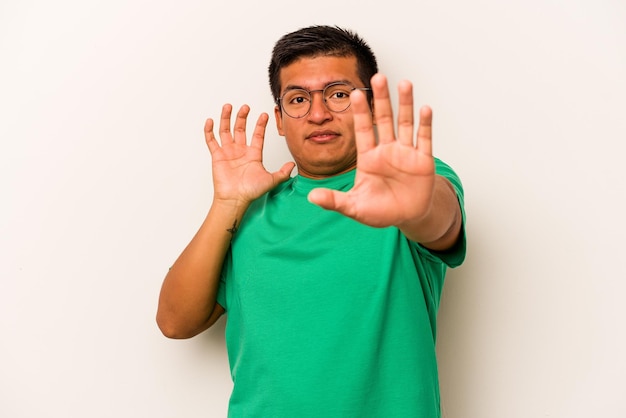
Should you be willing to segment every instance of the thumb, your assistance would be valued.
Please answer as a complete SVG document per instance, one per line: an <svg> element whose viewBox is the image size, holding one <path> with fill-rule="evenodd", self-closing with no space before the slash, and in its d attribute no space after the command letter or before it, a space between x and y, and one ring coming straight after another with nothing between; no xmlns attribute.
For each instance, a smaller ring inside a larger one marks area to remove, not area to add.
<svg viewBox="0 0 626 418"><path fill-rule="evenodd" d="M346 193L324 188L314 188L308 195L308 200L312 203L318 205L324 209L336 211L348 216L350 216L344 209L347 205L348 198Z"/></svg>
<svg viewBox="0 0 626 418"><path fill-rule="evenodd" d="M273 173L272 174L275 184L278 184L283 182L289 179L290 175L293 170L295 166L295 162L288 162L283 165L279 170Z"/></svg>

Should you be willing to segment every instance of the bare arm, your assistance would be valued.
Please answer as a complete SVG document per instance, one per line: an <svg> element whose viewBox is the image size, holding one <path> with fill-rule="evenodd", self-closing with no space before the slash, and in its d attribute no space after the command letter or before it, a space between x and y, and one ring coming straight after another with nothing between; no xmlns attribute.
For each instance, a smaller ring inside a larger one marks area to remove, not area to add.
<svg viewBox="0 0 626 418"><path fill-rule="evenodd" d="M411 82L405 81L399 84L399 106L397 128L394 121L386 77L379 74L372 77L372 87L374 94L374 119L371 113L364 94L356 89L351 96L357 147L357 169L354 186L349 192L341 192L324 189L315 189L309 195L309 200L329 210L334 210L365 224L377 227L397 226L408 238L434 250L442 251L450 248L456 243L461 231L461 211L453 188L446 179L435 174L435 165L432 153L432 110L428 107L421 108L416 139L414 142L414 110ZM374 131L374 120L378 129L378 140Z"/></svg>
<svg viewBox="0 0 626 418"><path fill-rule="evenodd" d="M224 311L216 302L220 273L223 261L230 244L231 236L228 225L232 226L239 223L246 208L217 204L213 204L197 233L178 258L167 274L162 286L157 314L157 322L164 335L171 338L190 338L211 327Z"/></svg>
<svg viewBox="0 0 626 418"><path fill-rule="evenodd" d="M444 251L453 247L458 240L462 229L462 217L460 208L456 193L453 187L447 179L441 176L436 176L431 206L429 211L424 217L408 221L398 226L407 237L413 241L421 243L425 247L437 251Z"/></svg>
<svg viewBox="0 0 626 418"><path fill-rule="evenodd" d="M221 268L232 237L251 201L255 199L289 177L294 164L288 162L278 172L268 173L262 165L262 153L265 130L268 119L267 114L262 114L257 121L250 145L248 145L245 131L249 108L245 105L239 110L234 125L234 133L230 129L232 106L224 105L222 112L219 131L221 145L213 135L213 120L208 119L205 128L205 138L212 157L212 165L214 188L214 199L207 216L196 234L175 262L166 276L161 289L157 314L157 323L165 336L172 338L190 338L205 330L215 323L224 310L216 301Z"/></svg>

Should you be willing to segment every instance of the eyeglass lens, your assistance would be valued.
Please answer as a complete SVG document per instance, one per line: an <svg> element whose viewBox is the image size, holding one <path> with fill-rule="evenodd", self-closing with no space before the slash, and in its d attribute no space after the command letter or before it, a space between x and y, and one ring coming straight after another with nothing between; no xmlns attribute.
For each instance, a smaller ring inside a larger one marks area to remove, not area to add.
<svg viewBox="0 0 626 418"><path fill-rule="evenodd" d="M327 86L322 90L315 90L309 91L302 89L295 89L287 91L282 97L281 102L284 111L290 116L296 118L304 117L310 111L312 100L312 93L317 92L322 92L324 102L328 109L333 112L341 112L347 109L350 105L350 94L354 87L344 83L335 83Z"/></svg>

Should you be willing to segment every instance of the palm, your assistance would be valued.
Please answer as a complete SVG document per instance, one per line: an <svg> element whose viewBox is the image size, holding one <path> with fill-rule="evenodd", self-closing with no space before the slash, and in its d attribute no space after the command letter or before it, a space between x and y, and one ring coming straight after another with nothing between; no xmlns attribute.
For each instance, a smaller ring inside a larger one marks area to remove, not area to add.
<svg viewBox="0 0 626 418"><path fill-rule="evenodd" d="M213 122L210 118L205 125L206 141L212 156L213 163L212 167L215 199L245 202L249 202L257 198L287 178L293 167L293 163L287 163L279 171L272 173L268 172L263 165L262 158L265 129L268 118L266 114L261 115L255 127L250 144L247 143L245 128L249 109L246 105L239 110L234 126L234 133L230 129L230 120L232 108L226 104L222 111L219 131L221 146L217 141L213 133Z"/></svg>
<svg viewBox="0 0 626 418"><path fill-rule="evenodd" d="M414 148L395 143L390 144L383 144L362 154L358 163L354 187L346 194L351 203L352 217L361 222L374 226L383 226L396 225L407 219L412 219L422 213L426 212L430 203L430 196L434 183L434 164L432 159Z"/></svg>
<svg viewBox="0 0 626 418"><path fill-rule="evenodd" d="M369 110L364 96L357 93L353 101L354 122L357 145L357 169L354 187L348 193L318 189L312 192L310 196L311 201L327 209L334 210L365 224L377 227L383 227L400 224L410 219L418 219L426 214L432 202L435 177L435 171L431 148L431 112L429 108L422 109L417 137L417 145L413 145L413 110L411 86L405 83L400 89L400 105L396 137L386 81L379 77L372 80L374 92L374 105L379 136L377 144Z"/></svg>

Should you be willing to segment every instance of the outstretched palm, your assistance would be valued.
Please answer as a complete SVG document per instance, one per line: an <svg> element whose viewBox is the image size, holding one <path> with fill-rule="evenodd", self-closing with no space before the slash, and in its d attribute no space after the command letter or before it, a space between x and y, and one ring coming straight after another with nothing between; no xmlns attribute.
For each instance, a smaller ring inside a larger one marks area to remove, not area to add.
<svg viewBox="0 0 626 418"><path fill-rule="evenodd" d="M268 114L261 114L255 126L250 144L248 145L246 135L246 123L250 108L246 105L242 106L237 114L232 132L230 127L232 110L232 105L226 104L222 109L219 130L220 143L218 142L213 132L214 123L212 119L207 120L205 126L205 134L206 142L212 156L212 164L214 188L214 199L224 201L247 204L287 179L294 166L294 163L287 163L278 171L271 173L266 170L262 162L263 149L265 130L268 120Z"/></svg>
<svg viewBox="0 0 626 418"><path fill-rule="evenodd" d="M341 192L324 189L314 189L309 196L310 201L330 210L334 210L365 224L377 227L396 226L412 220L417 220L426 215L431 207L435 180L435 169L431 143L431 132L432 112L427 106L421 109L416 145L413 140L414 131L412 85L406 81L399 84L399 106L397 128L397 138L386 78L380 74L372 77L372 88L374 92L374 113L379 138L377 143L371 115L365 96L361 91L355 91L352 95L352 104L357 150L357 169L354 187L349 192Z"/></svg>

